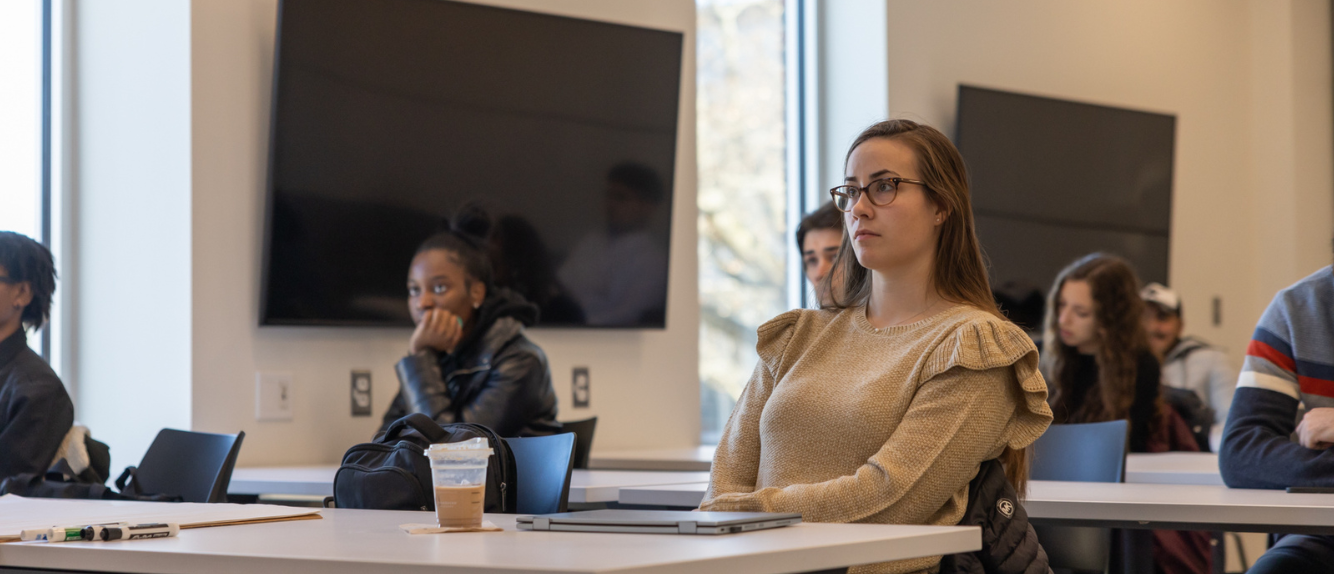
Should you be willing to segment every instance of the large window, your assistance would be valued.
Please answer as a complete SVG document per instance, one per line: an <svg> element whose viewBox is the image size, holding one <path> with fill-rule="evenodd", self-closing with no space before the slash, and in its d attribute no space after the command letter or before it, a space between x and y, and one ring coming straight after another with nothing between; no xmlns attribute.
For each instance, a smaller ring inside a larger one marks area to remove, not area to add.
<svg viewBox="0 0 1334 574"><path fill-rule="evenodd" d="M15 231L43 242L44 204L44 117L48 117L44 112L44 6L43 0L6 0L0 3L0 230ZM43 337L29 337L30 345L39 352L44 350Z"/></svg>
<svg viewBox="0 0 1334 574"><path fill-rule="evenodd" d="M699 278L701 303L700 357L702 442L713 444L758 361L755 349L757 326L791 307L788 212L787 129L785 44L787 21L784 0L697 0L697 81Z"/></svg>

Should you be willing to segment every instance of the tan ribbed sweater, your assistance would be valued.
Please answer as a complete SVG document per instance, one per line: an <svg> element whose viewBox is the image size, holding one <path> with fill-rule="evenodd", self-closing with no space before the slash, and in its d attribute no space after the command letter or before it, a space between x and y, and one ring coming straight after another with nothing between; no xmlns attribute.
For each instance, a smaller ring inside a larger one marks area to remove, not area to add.
<svg viewBox="0 0 1334 574"><path fill-rule="evenodd" d="M1023 449L1037 439L1051 422L1046 383L1039 372L1037 350L1024 332L1014 325L970 306L957 306L915 323L877 330L867 321L864 306L836 311L797 310L785 313L759 327L757 350L761 359L724 429L712 467L712 480L701 510L800 512L808 522L956 525L966 509L968 485L983 461L998 457L1006 446ZM939 556L854 567L853 572L928 572L938 570Z"/></svg>

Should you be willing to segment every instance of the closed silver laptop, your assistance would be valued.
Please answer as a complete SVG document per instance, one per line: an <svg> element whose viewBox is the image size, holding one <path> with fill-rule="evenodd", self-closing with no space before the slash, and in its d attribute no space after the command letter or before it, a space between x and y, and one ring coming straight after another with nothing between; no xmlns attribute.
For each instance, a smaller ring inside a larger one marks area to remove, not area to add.
<svg viewBox="0 0 1334 574"><path fill-rule="evenodd" d="M521 530L620 533L679 534L711 535L726 534L782 527L801 522L801 515L792 513L664 511L608 509L577 512L517 517L517 527Z"/></svg>

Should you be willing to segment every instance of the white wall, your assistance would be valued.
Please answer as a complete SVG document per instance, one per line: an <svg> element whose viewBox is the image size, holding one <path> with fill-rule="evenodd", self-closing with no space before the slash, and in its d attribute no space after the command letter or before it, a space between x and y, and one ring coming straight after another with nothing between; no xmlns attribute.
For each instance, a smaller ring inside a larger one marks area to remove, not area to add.
<svg viewBox="0 0 1334 574"><path fill-rule="evenodd" d="M71 184L78 187L77 197L69 204L67 236L77 257L64 259L60 288L71 290L60 298L69 308L61 311L74 320L70 356L61 373L76 391L76 419L92 428L93 436L112 445L113 467L136 464L160 427L190 428L191 322L190 42L188 4L170 0L127 0L115 3L79 1L73 12L74 47L72 109L78 134L71 148Z"/></svg>
<svg viewBox="0 0 1334 574"><path fill-rule="evenodd" d="M888 0L889 104L892 116L919 119L953 134L958 83L1172 114L1177 116L1177 134L1170 281L1183 294L1187 330L1227 347L1238 366L1256 320L1276 290L1330 263L1330 239L1334 232L1334 134L1331 127L1330 17L1328 3L1317 0L1258 0L1222 2L1214 0L1069 2L1062 0L1025 0L1009 2ZM1223 324L1215 329L1209 321L1212 296L1223 298Z"/></svg>
<svg viewBox="0 0 1334 574"><path fill-rule="evenodd" d="M192 108L191 175L193 208L190 292L193 399L191 416L195 430L247 433L240 464L258 465L336 462L349 445L370 439L398 385L392 367L404 352L410 331L402 329L257 328L264 185L277 0L193 0L191 19ZM509 0L492 4L686 32L673 225L667 330L652 331L537 330L529 332L549 358L564 421L599 415L596 448L694 445L699 433L698 312L695 216L694 5L691 0L622 3L616 0ZM256 423L254 416L254 376L258 370L288 372L294 376L294 421ZM349 371L363 368L373 371L373 418L350 417ZM570 407L570 379L572 366L590 366L592 380L591 409L575 410Z"/></svg>
<svg viewBox="0 0 1334 574"><path fill-rule="evenodd" d="M866 127L887 117L889 113L888 87L893 79L887 76L890 69L888 61L892 53L888 47L885 0L838 0L833 2L814 2L818 52L814 74L818 80L818 129L816 134L821 150L816 168L818 187L814 191L819 202L830 201L828 190L844 180L844 162L848 146Z"/></svg>

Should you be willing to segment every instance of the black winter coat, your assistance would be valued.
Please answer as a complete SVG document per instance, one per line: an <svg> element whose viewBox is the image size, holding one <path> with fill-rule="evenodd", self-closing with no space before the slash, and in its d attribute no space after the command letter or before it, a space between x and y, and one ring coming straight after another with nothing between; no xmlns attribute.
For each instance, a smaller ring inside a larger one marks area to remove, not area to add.
<svg viewBox="0 0 1334 574"><path fill-rule="evenodd" d="M506 289L495 289L479 308L476 326L451 354L425 351L405 357L395 366L401 388L384 416L381 432L394 421L411 413L422 413L442 424L465 422L485 425L502 437L544 436L560 432L561 426L557 419L557 402L546 357L542 350L524 336L524 326L535 322L538 309L518 295Z"/></svg>
<svg viewBox="0 0 1334 574"><path fill-rule="evenodd" d="M0 342L0 480L22 473L44 473L51 464L74 419L73 404L62 383L46 362L28 347L24 330L20 329Z"/></svg>
<svg viewBox="0 0 1334 574"><path fill-rule="evenodd" d="M969 483L969 500L964 516L958 524L962 526L980 526L982 533L982 550L972 553L948 555L942 558L939 574L1037 574L1050 573L1047 556L1039 541L1013 488L1006 478L1002 465L996 459L982 462L977 476Z"/></svg>

